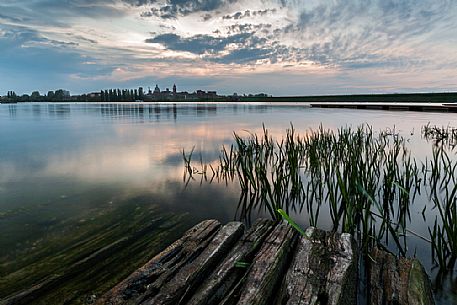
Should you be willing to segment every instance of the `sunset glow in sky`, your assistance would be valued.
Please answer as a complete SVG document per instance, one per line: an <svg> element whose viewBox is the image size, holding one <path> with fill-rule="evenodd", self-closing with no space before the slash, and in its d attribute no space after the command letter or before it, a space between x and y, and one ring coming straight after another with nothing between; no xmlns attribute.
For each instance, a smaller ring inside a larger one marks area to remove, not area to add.
<svg viewBox="0 0 457 305"><path fill-rule="evenodd" d="M110 88L152 87L156 84L163 88L178 84L178 90L216 90L222 94L264 92L276 95L298 95L436 91L457 91L457 0L328 0L324 1L302 0L39 0L0 0L0 96L10 89L25 94L37 89L42 92L62 88L78 93Z"/></svg>

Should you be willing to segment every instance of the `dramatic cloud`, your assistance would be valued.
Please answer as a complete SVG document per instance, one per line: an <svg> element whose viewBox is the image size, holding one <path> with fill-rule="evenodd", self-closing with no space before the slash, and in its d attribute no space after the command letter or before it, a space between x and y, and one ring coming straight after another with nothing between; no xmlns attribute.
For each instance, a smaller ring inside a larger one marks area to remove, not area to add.
<svg viewBox="0 0 457 305"><path fill-rule="evenodd" d="M357 92L447 90L457 90L457 34L457 7L452 0L326 0L322 1L286 0L78 0L67 1L47 0L3 0L0 6L0 90L29 90L39 85L46 90L57 85L42 86L47 82L59 81L73 90L95 90L115 84L136 85L179 79L185 90L194 90L196 82L231 94L238 87L244 87L249 79L255 79L256 91L268 91L273 94L319 94L341 92ZM27 87L16 79L27 78ZM277 88L269 83L274 79L279 83ZM300 79L306 80L308 86L298 83ZM265 87L256 75L262 75ZM228 88L215 88L219 84Z"/></svg>
<svg viewBox="0 0 457 305"><path fill-rule="evenodd" d="M238 0L169 0L165 1L153 0L123 0L126 2L136 6L143 6L149 4L153 4L160 7L153 7L148 11L141 13L141 17L153 17L151 16L159 17L165 19L171 18L175 18L179 16L185 16L197 12L208 12L213 11L219 9L224 6L229 5L237 1Z"/></svg>
<svg viewBox="0 0 457 305"><path fill-rule="evenodd" d="M274 9L264 9L266 10L261 10L253 11L247 10L243 12L237 12L231 15L226 15L221 18L225 19L234 19L236 20L244 18L259 16L264 16L268 14L269 13L274 13L278 10Z"/></svg>
<svg viewBox="0 0 457 305"><path fill-rule="evenodd" d="M196 35L188 38L184 38L174 34L164 34L145 40L148 43L159 43L172 50L181 51L185 51L197 54L204 54L208 53L213 54L221 51L231 44L237 44L246 45L250 37L251 37L249 33L244 33L223 38L219 38L207 35Z"/></svg>

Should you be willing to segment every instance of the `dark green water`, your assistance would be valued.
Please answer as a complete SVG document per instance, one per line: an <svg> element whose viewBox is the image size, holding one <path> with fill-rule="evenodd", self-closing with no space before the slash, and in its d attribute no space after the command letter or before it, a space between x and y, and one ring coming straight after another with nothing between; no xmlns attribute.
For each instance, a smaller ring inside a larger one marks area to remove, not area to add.
<svg viewBox="0 0 457 305"><path fill-rule="evenodd" d="M394 127L408 139L414 156L421 160L431 155L431 145L421 138L420 128L429 122L433 125L457 125L456 114L312 109L295 105L222 104L218 105L175 105L171 104L151 105L114 104L110 105L82 104L25 104L21 105L0 105L0 299L28 288L34 284L72 270L70 275L60 282L35 303L40 304L86 303L94 295L98 295L131 272L179 236L185 230L203 219L214 218L224 222L234 219L240 192L235 185L200 183L194 180L186 187L183 181L182 149L189 151L195 146L195 151L202 154L205 162L216 161L222 144L229 145L233 140L233 132L261 132L263 122L273 135L281 137L292 121L297 133L303 134L321 124L328 128L368 123L376 130ZM422 218L421 211L426 201L418 201L411 209L410 230L428 237L428 228L435 216L434 211L428 210L427 221ZM431 263L429 245L410 235L408 253L419 257L432 278L435 272ZM455 298L456 284L454 276L449 276L435 293L440 304L457 304ZM76 263L95 253L94 259L81 270ZM292 215L304 228L307 224L307 215ZM321 228L329 228L331 223L321 216ZM253 217L268 215L261 212Z"/></svg>

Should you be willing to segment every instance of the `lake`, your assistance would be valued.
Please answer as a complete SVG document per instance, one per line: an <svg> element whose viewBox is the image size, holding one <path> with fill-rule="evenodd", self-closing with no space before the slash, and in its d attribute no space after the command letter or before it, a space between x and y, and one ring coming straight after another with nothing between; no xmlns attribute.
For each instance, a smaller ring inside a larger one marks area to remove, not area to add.
<svg viewBox="0 0 457 305"><path fill-rule="evenodd" d="M262 133L262 123L275 138L281 138L292 123L297 134L305 134L321 125L334 130L343 126L358 126L369 123L375 132L388 128L407 138L413 156L423 162L432 155L432 143L422 138L421 129L426 124L457 127L456 114L339 109L314 109L302 104L146 104L0 104L0 299L27 288L52 276L70 270L72 275L54 285L52 291L36 300L37 304L63 303L84 304L123 278L199 221L212 218L225 222L236 219L240 192L238 185L203 181L198 176L187 184L184 178L183 149L189 153L194 147L194 158L209 162L217 160L223 144L229 147L234 141L233 133L247 136L251 133ZM437 304L457 304L457 278L449 274L440 282L435 282L436 271L431 260L430 245L415 235L408 235L408 256L417 255L435 283ZM419 235L429 238L428 227L432 225L437 212L429 208L424 219L422 213L426 200L422 198L412 205L408 229ZM308 225L308 216L303 212L290 215L304 228ZM91 263L83 268L77 263L83 258L95 253ZM269 217L269 213L263 210L254 212L252 217ZM324 216L319 226L328 230L331 224ZM450 151L449 156L456 160L455 151Z"/></svg>

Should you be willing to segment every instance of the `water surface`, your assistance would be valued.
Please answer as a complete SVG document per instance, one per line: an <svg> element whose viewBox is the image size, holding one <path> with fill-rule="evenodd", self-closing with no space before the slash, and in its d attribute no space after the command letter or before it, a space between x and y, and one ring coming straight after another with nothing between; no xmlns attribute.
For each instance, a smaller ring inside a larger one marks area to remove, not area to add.
<svg viewBox="0 0 457 305"><path fill-rule="evenodd" d="M214 218L224 222L235 219L239 194L237 185L200 183L197 179L186 186L183 180L182 148L189 152L195 146L195 156L201 155L205 162L216 160L222 145L233 144L233 131L245 136L252 132L261 132L263 123L275 137L281 137L292 123L298 134L303 134L322 125L333 130L342 126L358 126L365 123L377 130L388 128L394 129L409 139L409 146L418 160L423 160L431 154L431 144L421 138L420 128L429 122L433 125L457 125L455 114L339 109L312 109L305 105L219 104L14 104L0 106L0 275L3 279L0 298L31 284L22 278L48 265L50 274L73 263L78 257L71 248L74 243L81 242L91 251L144 227L148 219L160 218L151 232L162 233L151 247L140 238L136 245L136 261L111 271L120 278L142 263L139 257L154 254L192 225L203 219ZM409 255L417 254L430 274L434 274L427 244L412 236L409 239ZM412 209L412 219L409 229L428 237L428 222L423 220L421 212L425 202L419 202ZM455 281L451 276L437 294L440 304L455 303ZM61 287L64 291L81 289L70 302L83 302L94 290L79 287L76 282L87 283L91 278L78 277L72 285ZM292 215L303 227L307 226L307 215ZM104 233L102 241L94 241L93 236ZM265 212L260 212L253 217L269 217ZM37 280L47 277L46 272L41 272ZM324 218L321 228L330 228ZM61 294L50 299L60 300ZM430 215L434 220L434 212L430 210Z"/></svg>

